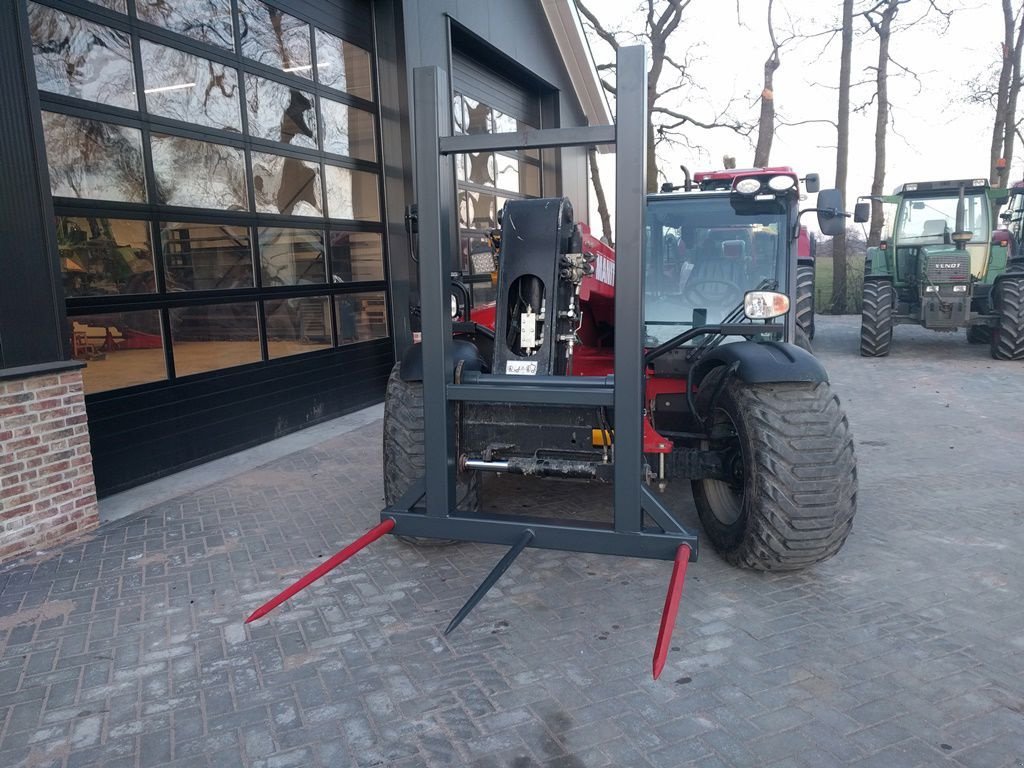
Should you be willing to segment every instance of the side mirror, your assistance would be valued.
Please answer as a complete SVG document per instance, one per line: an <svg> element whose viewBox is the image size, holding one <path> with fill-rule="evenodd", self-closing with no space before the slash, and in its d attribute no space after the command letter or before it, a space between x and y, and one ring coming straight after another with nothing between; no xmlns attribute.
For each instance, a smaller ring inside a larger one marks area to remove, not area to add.
<svg viewBox="0 0 1024 768"><path fill-rule="evenodd" d="M1004 222L1008 222L1012 217L1011 213L1007 211L1000 214L999 216L1000 220Z"/></svg>
<svg viewBox="0 0 1024 768"><path fill-rule="evenodd" d="M854 223L864 223L870 221L871 211L871 207L869 202L859 202L855 204L854 213Z"/></svg>
<svg viewBox="0 0 1024 768"><path fill-rule="evenodd" d="M836 188L818 191L817 204L817 216L819 229L825 236L835 236L843 233L845 229L845 215L842 209L842 195Z"/></svg>
<svg viewBox="0 0 1024 768"><path fill-rule="evenodd" d="M806 191L810 194L817 193L820 188L820 178L818 173L810 173L805 176L804 182Z"/></svg>

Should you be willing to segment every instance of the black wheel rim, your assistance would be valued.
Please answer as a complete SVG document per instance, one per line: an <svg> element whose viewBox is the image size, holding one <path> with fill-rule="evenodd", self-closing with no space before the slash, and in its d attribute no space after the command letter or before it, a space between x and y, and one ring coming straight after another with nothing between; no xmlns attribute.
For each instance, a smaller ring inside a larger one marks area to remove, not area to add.
<svg viewBox="0 0 1024 768"><path fill-rule="evenodd" d="M733 476L730 481L711 479L704 481L704 490L711 512L719 523L724 526L733 526L742 518L745 501L746 485L741 443L737 427L731 416L724 409L716 408L713 414L713 419L709 432L711 437L710 448L716 451L722 451L726 456L726 470Z"/></svg>

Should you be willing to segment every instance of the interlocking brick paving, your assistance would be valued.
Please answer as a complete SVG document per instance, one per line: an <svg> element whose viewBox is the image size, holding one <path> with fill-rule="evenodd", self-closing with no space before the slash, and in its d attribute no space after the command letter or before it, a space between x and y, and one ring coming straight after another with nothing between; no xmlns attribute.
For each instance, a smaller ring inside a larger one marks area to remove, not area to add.
<svg viewBox="0 0 1024 768"><path fill-rule="evenodd" d="M650 680L650 659L671 564L527 549L461 628L445 639L440 632L503 550L490 546L412 548L388 536L257 624L242 625L250 610L375 523L382 503L379 423L111 524L68 547L0 569L0 766L253 766L479 766L591 768L610 766L1002 767L1024 765L1024 567L1023 366L989 360L986 350L957 337L899 327L891 358L865 361L856 356L857 319L819 319L817 344L858 438L861 489L855 531L840 556L807 572L774 576L734 570L707 549L690 571L669 663L660 681ZM488 483L489 505L590 516L607 514L607 489L501 480ZM672 504L692 520L687 488L669 488Z"/></svg>

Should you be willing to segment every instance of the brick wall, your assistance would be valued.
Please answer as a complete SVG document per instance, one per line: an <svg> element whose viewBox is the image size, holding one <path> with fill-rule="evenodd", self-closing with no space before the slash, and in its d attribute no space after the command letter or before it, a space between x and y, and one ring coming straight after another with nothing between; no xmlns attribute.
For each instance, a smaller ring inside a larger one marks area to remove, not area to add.
<svg viewBox="0 0 1024 768"><path fill-rule="evenodd" d="M53 546L95 527L99 523L81 371L75 371L9 380L0 380L0 563L39 549Z"/></svg>

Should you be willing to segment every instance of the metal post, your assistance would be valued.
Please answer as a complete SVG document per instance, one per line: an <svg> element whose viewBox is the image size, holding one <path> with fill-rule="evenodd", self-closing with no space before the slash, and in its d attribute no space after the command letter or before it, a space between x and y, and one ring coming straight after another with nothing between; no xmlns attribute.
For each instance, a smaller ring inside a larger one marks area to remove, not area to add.
<svg viewBox="0 0 1024 768"><path fill-rule="evenodd" d="M617 59L616 150L616 260L615 287L615 419L614 515L616 532L636 532L641 530L643 518L641 503L643 378L644 371L643 344L644 335L643 314L644 279L643 264L644 217L646 197L646 164L647 78L645 50L641 45L619 48Z"/></svg>
<svg viewBox="0 0 1024 768"><path fill-rule="evenodd" d="M430 447L425 456L425 472L427 516L448 516L455 506L455 467L453 421L446 391L452 366L452 326L450 312L450 228L445 224L452 211L451 199L454 191L449 162L440 163L440 136L451 134L447 74L436 66L414 69L414 122L415 188L418 213L420 289L423 357L424 431Z"/></svg>

